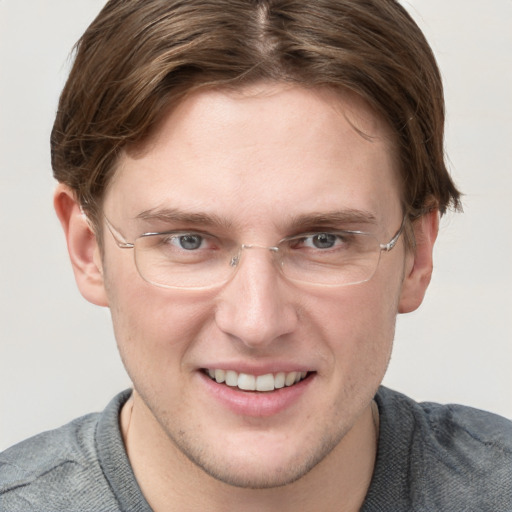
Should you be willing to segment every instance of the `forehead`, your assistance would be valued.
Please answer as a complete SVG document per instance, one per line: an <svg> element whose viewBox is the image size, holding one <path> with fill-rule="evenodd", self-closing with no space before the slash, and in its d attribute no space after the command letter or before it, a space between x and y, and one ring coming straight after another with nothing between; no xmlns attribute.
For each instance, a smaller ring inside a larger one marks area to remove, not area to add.
<svg viewBox="0 0 512 512"><path fill-rule="evenodd" d="M170 208L188 213L203 213L223 218L230 224L256 224L266 221L277 222L283 218L341 210L364 211L383 222L401 207L397 165L390 133L385 122L356 94L346 92L342 94L324 89L306 89L295 86L264 83L238 90L207 90L195 93L169 111L142 147L128 149L121 155L116 173L107 191L104 210L117 213L120 219L136 219L149 210Z"/></svg>

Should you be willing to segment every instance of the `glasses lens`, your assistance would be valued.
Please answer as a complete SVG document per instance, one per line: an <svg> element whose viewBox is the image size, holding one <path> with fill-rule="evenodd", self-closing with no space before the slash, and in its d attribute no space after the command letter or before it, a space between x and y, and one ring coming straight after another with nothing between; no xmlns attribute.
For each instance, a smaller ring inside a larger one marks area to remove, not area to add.
<svg viewBox="0 0 512 512"><path fill-rule="evenodd" d="M337 232L339 233L317 234L307 237L303 237L286 240L282 252L282 272L291 280L318 284L335 286L356 284L368 281L376 271L381 254L379 242L373 235L355 232Z"/></svg>
<svg viewBox="0 0 512 512"><path fill-rule="evenodd" d="M231 267L225 262L228 257L225 250L205 250L202 246L201 236L195 235L182 235L152 234L142 236L135 241L135 263L140 274L146 281L157 286L173 288L200 288L212 286L226 281L232 271Z"/></svg>

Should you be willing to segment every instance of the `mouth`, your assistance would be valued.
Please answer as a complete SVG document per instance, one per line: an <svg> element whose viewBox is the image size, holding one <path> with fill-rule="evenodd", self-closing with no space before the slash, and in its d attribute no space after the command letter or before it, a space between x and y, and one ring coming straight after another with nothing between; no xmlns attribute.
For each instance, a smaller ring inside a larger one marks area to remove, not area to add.
<svg viewBox="0 0 512 512"><path fill-rule="evenodd" d="M269 392L286 387L292 387L310 376L313 372L299 371L271 373L263 375L255 375L244 373L239 373L233 370L213 369L204 369L203 372L213 380L220 384L223 384L233 388L237 388L243 391L248 391Z"/></svg>

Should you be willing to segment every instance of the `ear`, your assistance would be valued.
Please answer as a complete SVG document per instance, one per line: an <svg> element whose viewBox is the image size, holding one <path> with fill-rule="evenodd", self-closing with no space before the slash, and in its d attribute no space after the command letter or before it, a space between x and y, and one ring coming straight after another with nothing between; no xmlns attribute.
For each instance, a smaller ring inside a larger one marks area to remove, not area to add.
<svg viewBox="0 0 512 512"><path fill-rule="evenodd" d="M54 207L63 228L67 243L68 250L76 281L81 294L91 303L102 306L109 306L104 286L100 249L96 237L80 207L72 190L67 185L59 184L54 195Z"/></svg>
<svg viewBox="0 0 512 512"><path fill-rule="evenodd" d="M433 248L437 236L439 225L439 212L435 210L423 215L412 223L415 241L415 247L408 250L406 257L406 269L404 281L402 287L398 309L399 313L407 313L416 310L422 302L426 291L431 279L433 264Z"/></svg>

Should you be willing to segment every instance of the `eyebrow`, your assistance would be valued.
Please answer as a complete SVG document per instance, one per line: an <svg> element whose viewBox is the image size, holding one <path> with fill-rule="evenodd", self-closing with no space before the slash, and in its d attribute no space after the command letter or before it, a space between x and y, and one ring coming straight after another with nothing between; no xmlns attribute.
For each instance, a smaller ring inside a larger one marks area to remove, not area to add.
<svg viewBox="0 0 512 512"><path fill-rule="evenodd" d="M219 227L228 230L232 227L232 223L230 221L221 218L214 214L201 212L189 212L173 208L155 208L153 209L145 210L137 215L136 218L145 221L157 221L169 223L181 223L195 225L199 225L207 227Z"/></svg>
<svg viewBox="0 0 512 512"><path fill-rule="evenodd" d="M301 229L305 229L324 226L332 226L352 224L374 225L378 224L377 220L374 214L368 211L351 209L346 209L327 212L315 212L302 215L294 216L290 219L289 224L293 230Z"/></svg>
<svg viewBox="0 0 512 512"><path fill-rule="evenodd" d="M350 224L377 225L377 220L374 214L368 211L352 209L346 209L324 212L315 212L288 217L278 223L287 228L283 231L296 231L312 229L317 227L346 225ZM233 227L233 223L214 214L203 212L189 212L174 208L154 208L139 213L136 218L147 222L156 221L168 223L180 223L200 226L221 228L225 230L231 230Z"/></svg>

